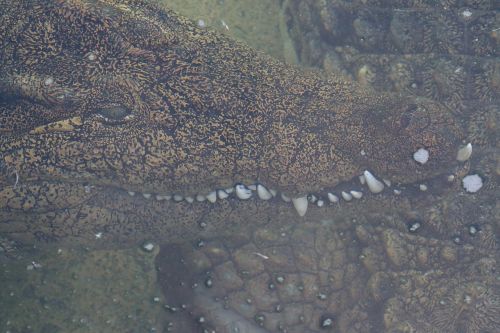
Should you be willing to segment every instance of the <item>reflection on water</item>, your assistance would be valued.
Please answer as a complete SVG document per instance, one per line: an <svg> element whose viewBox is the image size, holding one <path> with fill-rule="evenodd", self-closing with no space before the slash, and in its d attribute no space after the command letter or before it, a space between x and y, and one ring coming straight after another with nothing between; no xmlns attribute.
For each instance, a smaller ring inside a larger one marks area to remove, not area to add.
<svg viewBox="0 0 500 333"><path fill-rule="evenodd" d="M189 243L160 245L136 247L119 250L97 250L55 245L49 247L16 249L6 238L0 238L0 328L5 332L161 332L165 331L190 332L303 332L337 331L342 332L492 332L500 331L500 281L497 275L499 216L497 200L498 196L498 78L500 71L498 59L498 9L449 2L448 8L406 5L365 7L361 2L322 1L318 2L291 0L284 3L286 16L279 17L279 2L229 1L182 1L186 15L193 13L192 18L262 48L269 44L268 52L281 58L292 41L296 47L297 57L304 66L315 66L350 77L369 87L407 93L438 100L451 109L467 130L475 148L470 170L484 176L485 186L477 195L467 195L458 185L432 194L418 193L399 199L393 196L370 197L354 203L342 202L328 219L309 215L299 223L267 219L225 237L203 238L203 225L196 226L201 236ZM279 39L291 35L291 41Z"/></svg>

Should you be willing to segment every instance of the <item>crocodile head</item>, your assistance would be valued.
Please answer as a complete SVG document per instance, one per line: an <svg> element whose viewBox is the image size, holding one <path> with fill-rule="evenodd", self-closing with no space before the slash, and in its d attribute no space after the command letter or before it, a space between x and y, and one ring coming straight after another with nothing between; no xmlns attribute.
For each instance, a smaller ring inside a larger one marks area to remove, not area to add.
<svg viewBox="0 0 500 333"><path fill-rule="evenodd" d="M141 4L124 5L109 1L62 1L40 2L22 1L5 8L1 17L0 117L2 182L4 189L13 185L15 175L19 184L49 182L100 187L102 191L120 189L132 193L136 191L165 198L175 194L180 198L206 197L215 190L232 188L236 184L265 184L262 198L275 191L297 198L309 193L322 193L340 186L348 186L362 174L376 177L375 186L385 179L400 186L422 182L436 176L450 173L457 164L456 158L461 132L448 110L436 103L405 96L376 94L340 77L323 79L314 73L305 73L280 63L225 38L195 27L172 13ZM422 151L426 163L416 161L413 154ZM21 11L27 14L20 20L13 14ZM247 189L243 186L237 194L244 198ZM4 194L2 207L8 206Z"/></svg>

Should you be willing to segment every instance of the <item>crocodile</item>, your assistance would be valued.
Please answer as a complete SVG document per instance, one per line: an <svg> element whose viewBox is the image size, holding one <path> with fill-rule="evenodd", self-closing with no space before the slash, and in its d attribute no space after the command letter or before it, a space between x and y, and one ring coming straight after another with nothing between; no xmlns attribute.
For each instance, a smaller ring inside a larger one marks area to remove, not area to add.
<svg viewBox="0 0 500 333"><path fill-rule="evenodd" d="M294 237L320 225L326 226L325 236L341 237L330 229L332 216L359 214L379 220L398 203L398 215L416 195L422 208L447 189L456 189L469 164L472 148L449 108L432 100L409 95L375 92L337 74L325 78L315 71L304 71L282 63L223 36L201 28L171 11L140 1L117 1L53 0L49 1L0 1L0 94L0 233L21 242L54 241L103 246L124 246L150 239L166 244L162 252L190 256L182 247L196 241L203 248L202 237L217 243L218 236L229 241L207 255L234 256L257 290L268 283L268 276L255 280L253 273L262 271L254 260L271 258L243 240L245 234L271 242L268 230L286 235L296 226ZM214 292L218 298L242 287L239 272L224 266L218 274L228 280L215 289L186 297L200 308L187 314L190 319L198 315L196 328L190 326L183 331L197 330L207 317L218 330L239 313L239 320L254 318L251 329L256 332L294 326L296 331L312 331L336 325L335 305L323 308L293 323L281 324L265 319L272 301L266 302L266 295L252 295L261 301L248 312L235 310L239 297L226 307L211 301ZM356 227L357 238L370 242L369 229L383 230L377 241L395 245L389 253L396 266L406 262L397 248L414 241L384 228L382 223ZM179 291L172 291L172 285L190 280L201 266L169 271L168 279L163 279L165 295L180 302ZM378 274L369 284L375 299L386 301L387 278ZM442 254L439 262L423 263L442 268L442 260L454 262L456 251L433 244ZM293 303L300 306L300 296L289 295L290 310L281 314L293 318ZM159 269L177 261L160 253ZM305 281L309 268L299 266L295 279ZM339 275L345 258L339 267L324 266L324 270ZM356 294L355 288L366 280L354 280L351 293ZM268 284L268 289L285 281L276 275L277 282ZM291 272L284 264L275 267L283 272ZM308 237L297 240L297 244L309 244ZM248 251L236 251L246 243ZM418 224L412 222L411 230L418 230ZM481 294L482 288L472 288L475 293ZM341 280L355 278L347 273Z"/></svg>

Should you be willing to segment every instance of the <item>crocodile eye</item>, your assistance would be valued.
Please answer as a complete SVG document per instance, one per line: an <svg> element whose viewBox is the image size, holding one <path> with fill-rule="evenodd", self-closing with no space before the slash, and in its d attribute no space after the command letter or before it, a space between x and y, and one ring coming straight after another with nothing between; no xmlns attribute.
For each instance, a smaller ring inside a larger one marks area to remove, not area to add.
<svg viewBox="0 0 500 333"><path fill-rule="evenodd" d="M133 116L130 110L121 105L113 105L111 106L103 107L97 110L97 113L105 124L120 124L127 121L132 119Z"/></svg>

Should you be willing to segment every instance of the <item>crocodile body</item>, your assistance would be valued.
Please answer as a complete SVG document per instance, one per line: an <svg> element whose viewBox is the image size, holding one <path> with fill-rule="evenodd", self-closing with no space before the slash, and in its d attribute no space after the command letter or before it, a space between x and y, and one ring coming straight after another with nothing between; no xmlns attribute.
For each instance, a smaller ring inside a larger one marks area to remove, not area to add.
<svg viewBox="0 0 500 333"><path fill-rule="evenodd" d="M224 37L199 28L169 11L138 1L0 1L0 92L0 233L24 242L57 240L102 246L121 245L151 239L167 244L157 261L166 298L179 304L185 301L194 307L173 319L180 331L230 328L235 321L249 322L248 330L303 332L328 328L329 319L343 331L352 331L352 320L360 314L362 323L358 331L368 331L371 325L380 325L380 316L366 315L363 303L369 293L374 305L388 301L392 312L402 300L392 299L389 285L405 274L410 276L415 264L445 271L422 288L433 290L441 286L438 279L462 270L456 256L469 255L468 264L487 256L490 244L474 253L453 249L448 238L443 245L430 241L434 249L420 260L405 260L407 242L426 249L427 242L397 233L408 228L399 220L430 219L425 210L438 196L458 190L466 158L455 159L464 133L447 107L425 98L375 92L336 75L324 80L320 75L290 67ZM179 291L177 282L199 284L207 269L221 281L216 289ZM292 283L279 297L266 294L272 280L285 274ZM168 253L206 258L201 264L170 270L179 258L169 258ZM364 264L359 262L365 254L348 241L349 237L377 248ZM482 287L471 286L471 293L497 301L497 290L482 293ZM191 252L194 240L204 249L202 238L211 246L205 252ZM321 290L339 302L316 303ZM417 163L414 153L424 150L429 158ZM375 188L367 190L368 175L376 177ZM258 300L253 306L243 307L244 298ZM311 264L322 251L326 257L319 263ZM495 327L490 316L482 327ZM430 327L417 317L423 331ZM412 305L417 309L427 305L424 301ZM212 300L225 298L225 306ZM435 222L441 239L445 234ZM276 308L280 298L285 310ZM382 267L373 267L379 257ZM199 317L208 321L192 323ZM487 239L494 237L489 229ZM334 194L340 203L329 197Z"/></svg>

